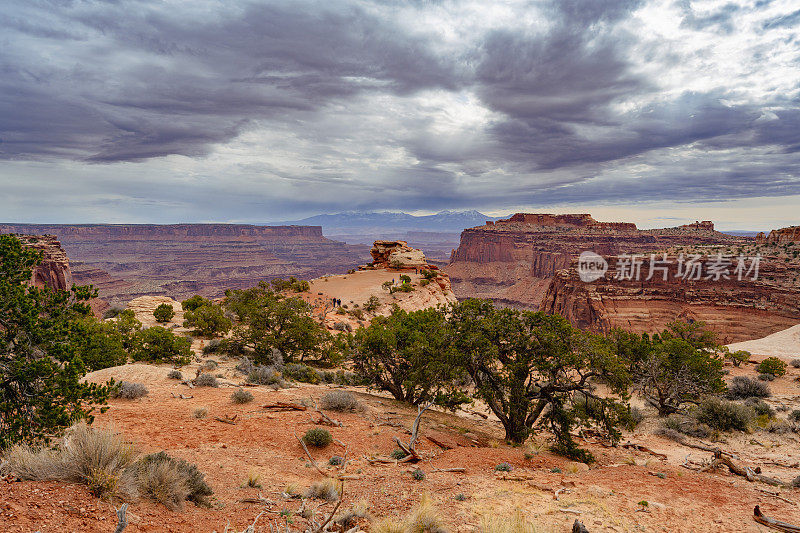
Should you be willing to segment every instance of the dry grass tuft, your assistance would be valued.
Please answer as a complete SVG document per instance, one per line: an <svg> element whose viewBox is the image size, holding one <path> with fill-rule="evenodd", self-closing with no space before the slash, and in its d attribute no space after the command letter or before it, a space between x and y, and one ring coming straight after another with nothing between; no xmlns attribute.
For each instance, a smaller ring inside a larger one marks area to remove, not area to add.
<svg viewBox="0 0 800 533"><path fill-rule="evenodd" d="M514 514L509 517L483 517L480 527L480 533L536 533L537 529L534 524L528 521L519 509Z"/></svg>
<svg viewBox="0 0 800 533"><path fill-rule="evenodd" d="M370 528L370 533L406 533L405 524L397 519L385 518L373 524Z"/></svg>
<svg viewBox="0 0 800 533"><path fill-rule="evenodd" d="M341 481L333 478L326 478L321 481L313 483L306 492L306 497L311 498L322 499L328 501L337 501L341 497L342 487Z"/></svg>
<svg viewBox="0 0 800 533"><path fill-rule="evenodd" d="M192 414L194 418L198 419L202 419L207 417L208 413L208 409L204 407L198 407L193 410Z"/></svg>
<svg viewBox="0 0 800 533"><path fill-rule="evenodd" d="M446 533L446 529L441 518L430 499L427 495L423 495L418 505L410 511L404 522L406 533Z"/></svg>
<svg viewBox="0 0 800 533"><path fill-rule="evenodd" d="M185 500L189 497L190 491L187 481L180 471L170 462L158 461L153 461L140 466L136 473L136 482L142 495L161 503L172 510L181 509Z"/></svg>
<svg viewBox="0 0 800 533"><path fill-rule="evenodd" d="M323 409L341 412L354 412L363 408L358 401L355 395L350 392L339 390L329 392L322 396L321 401L321 405Z"/></svg>

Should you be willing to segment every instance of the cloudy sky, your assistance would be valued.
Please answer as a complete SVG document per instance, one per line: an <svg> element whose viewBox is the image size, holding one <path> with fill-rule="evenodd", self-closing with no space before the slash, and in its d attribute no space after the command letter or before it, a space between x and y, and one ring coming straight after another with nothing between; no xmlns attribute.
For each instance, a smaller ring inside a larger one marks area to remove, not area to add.
<svg viewBox="0 0 800 533"><path fill-rule="evenodd" d="M725 228L759 229L800 223L800 11L796 0L719 1L633 0L488 1L484 0L265 1L201 0L5 0L0 3L0 222L265 222L347 210L400 210L416 213L475 208L492 215L521 210L551 212L591 211L597 218L634 220L644 226L662 226L689 219L713 218Z"/></svg>

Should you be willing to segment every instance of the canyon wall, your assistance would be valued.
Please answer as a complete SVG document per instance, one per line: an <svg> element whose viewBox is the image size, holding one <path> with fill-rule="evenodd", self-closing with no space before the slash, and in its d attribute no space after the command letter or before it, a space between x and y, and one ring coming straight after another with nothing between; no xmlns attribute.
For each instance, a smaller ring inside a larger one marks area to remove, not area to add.
<svg viewBox="0 0 800 533"><path fill-rule="evenodd" d="M783 244L796 243L800 244L800 226L792 226L771 231L766 237L763 233L760 233L757 239L761 242L773 244Z"/></svg>
<svg viewBox="0 0 800 533"><path fill-rule="evenodd" d="M73 283L69 260L58 239L53 235L20 235L15 235L24 245L42 252L42 262L34 268L31 282L38 287L49 287L55 290L69 290Z"/></svg>
<svg viewBox="0 0 800 533"><path fill-rule="evenodd" d="M642 258L641 279L617 279L618 269L613 265L616 258L606 257L610 267L604 276L592 282L580 280L576 263L556 274L548 288L540 307L545 312L562 314L578 327L599 332L607 332L616 327L639 333L653 333L663 330L671 321L703 321L725 344L762 337L790 327L800 322L800 286L797 282L797 267L782 258L768 257L761 260L758 279L752 280L752 274L741 279L731 272L727 278L713 279L683 279L677 276L677 257L671 256L666 258L670 265L665 281L662 272L657 272L650 280L646 279L651 267L649 257Z"/></svg>
<svg viewBox="0 0 800 533"><path fill-rule="evenodd" d="M316 277L324 274L344 272L369 257L368 247L347 245L325 238L320 226L264 226L225 224L126 225L38 225L0 224L0 233L51 233L57 235L72 261L72 274L76 284L92 284L99 289L100 297L114 305L120 306L138 296L167 296L180 300L197 293L210 297L221 297L226 289L239 289L253 286L262 280L293 275L302 278Z"/></svg>

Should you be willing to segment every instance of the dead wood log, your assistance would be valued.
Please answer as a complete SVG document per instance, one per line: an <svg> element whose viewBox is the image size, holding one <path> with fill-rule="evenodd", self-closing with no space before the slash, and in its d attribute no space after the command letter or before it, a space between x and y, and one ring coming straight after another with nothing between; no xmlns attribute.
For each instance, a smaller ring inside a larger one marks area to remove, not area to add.
<svg viewBox="0 0 800 533"><path fill-rule="evenodd" d="M768 477L761 474L748 467L737 464L730 458L723 455L720 450L714 453L714 458L711 464L706 469L712 469L721 466L726 466L732 473L744 477L749 481L759 481L773 486L786 487L790 485L775 478Z"/></svg>
<svg viewBox="0 0 800 533"><path fill-rule="evenodd" d="M766 489L760 487L756 487L756 489L760 492L770 495L787 503L794 505L796 505L797 504L793 501L781 496L780 492L773 492Z"/></svg>
<svg viewBox="0 0 800 533"><path fill-rule="evenodd" d="M116 510L118 522L114 533L121 533L127 527L128 523L127 518L127 514L128 504L126 503Z"/></svg>
<svg viewBox="0 0 800 533"><path fill-rule="evenodd" d="M296 404L288 402L283 402L279 401L271 404L265 404L261 406L263 409L267 409L279 411L306 411L307 407L303 405Z"/></svg>
<svg viewBox="0 0 800 533"><path fill-rule="evenodd" d="M466 472L466 468L462 467L453 467L451 468L435 468L430 472L447 472L460 473L464 473Z"/></svg>
<svg viewBox="0 0 800 533"><path fill-rule="evenodd" d="M761 512L760 508L757 504L754 509L754 520L759 523L773 529L789 533L800 533L800 527L792 524L771 518L766 516Z"/></svg>
<svg viewBox="0 0 800 533"><path fill-rule="evenodd" d="M175 393L172 393L172 397L174 398L185 399L191 399L194 397L191 395L186 395L180 394L176 395Z"/></svg>
<svg viewBox="0 0 800 533"><path fill-rule="evenodd" d="M454 448L455 447L451 445L434 436L426 436L427 439L434 444L438 446L444 450L449 450Z"/></svg>
<svg viewBox="0 0 800 533"><path fill-rule="evenodd" d="M636 449L634 450L645 452L655 456L663 460L667 460L667 455L660 453L654 451L644 446L634 443L629 442L621 445L623 448L630 449Z"/></svg>
<svg viewBox="0 0 800 533"><path fill-rule="evenodd" d="M215 417L215 420L222 422L227 424L236 425L236 420L238 416L239 415L235 415L231 417L224 416L226 417L222 418L224 417Z"/></svg>
<svg viewBox="0 0 800 533"><path fill-rule="evenodd" d="M293 433L295 437L301 445L307 456L316 470L324 477L328 477L328 474L321 469L313 458L309 452L307 447L303 440L298 437L296 433Z"/></svg>

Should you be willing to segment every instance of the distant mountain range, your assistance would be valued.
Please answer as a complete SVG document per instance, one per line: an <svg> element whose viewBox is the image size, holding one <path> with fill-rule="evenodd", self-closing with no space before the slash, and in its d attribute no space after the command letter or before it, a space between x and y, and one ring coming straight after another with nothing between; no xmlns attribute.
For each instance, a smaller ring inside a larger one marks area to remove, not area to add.
<svg viewBox="0 0 800 533"><path fill-rule="evenodd" d="M340 234L386 232L424 231L441 232L460 232L466 228L482 225L488 220L497 220L503 217L490 217L475 210L463 211L453 211L445 210L432 215L417 216L401 212L369 212L353 211L334 214L321 214L299 220L279 222L286 225L315 225L322 226L324 234Z"/></svg>

